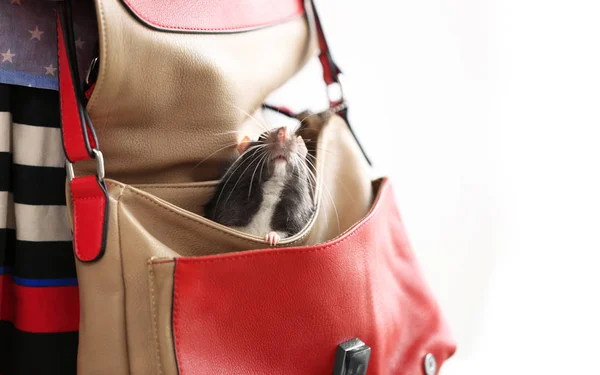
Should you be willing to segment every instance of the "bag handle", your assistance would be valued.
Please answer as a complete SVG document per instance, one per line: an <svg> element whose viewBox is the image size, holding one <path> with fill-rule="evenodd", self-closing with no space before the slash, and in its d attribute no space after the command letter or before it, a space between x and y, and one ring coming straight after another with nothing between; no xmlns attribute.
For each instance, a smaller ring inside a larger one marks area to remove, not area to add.
<svg viewBox="0 0 600 375"><path fill-rule="evenodd" d="M104 180L104 161L92 123L84 105L84 97L78 73L70 0L66 0L57 3L57 18L59 89L61 116L61 127L64 151L67 159L66 166L73 204L73 235L75 254L81 262L91 262L100 259L103 255L106 243L106 224L108 216L108 196ZM333 59L313 0L305 0L305 8L309 21L313 23L317 34L320 52L319 59L323 69L323 78L326 84L330 107L336 111L349 125L340 77L341 71ZM74 176L73 163L92 159L96 160L96 175L79 177ZM348 125L366 159L370 162L351 127Z"/></svg>

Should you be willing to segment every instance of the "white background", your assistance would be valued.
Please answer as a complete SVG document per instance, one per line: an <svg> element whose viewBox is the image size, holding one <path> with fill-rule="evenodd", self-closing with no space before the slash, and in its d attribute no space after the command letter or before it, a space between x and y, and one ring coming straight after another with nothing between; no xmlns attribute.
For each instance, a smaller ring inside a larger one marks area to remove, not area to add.
<svg viewBox="0 0 600 375"><path fill-rule="evenodd" d="M599 374L600 336L600 170L600 1L520 0L438 0L398 1L316 0L334 56L346 74L346 90L351 102L351 120L379 170L392 177L409 236L428 280L449 321L459 345L457 355L444 366L443 375L546 374ZM283 90L279 97L301 97L307 102L323 99L306 82L320 75L318 64L311 64L294 82L295 91Z"/></svg>

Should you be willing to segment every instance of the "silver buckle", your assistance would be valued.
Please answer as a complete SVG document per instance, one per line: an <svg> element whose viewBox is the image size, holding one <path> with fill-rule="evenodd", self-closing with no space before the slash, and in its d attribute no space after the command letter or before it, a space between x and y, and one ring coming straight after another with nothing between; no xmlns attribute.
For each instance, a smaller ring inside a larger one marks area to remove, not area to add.
<svg viewBox="0 0 600 375"><path fill-rule="evenodd" d="M93 149L92 151L94 155L94 159L96 160L96 175L99 181L104 180L105 176L105 171L103 154L98 149ZM71 182L75 176L73 167L73 163L66 159L66 171L69 183Z"/></svg>

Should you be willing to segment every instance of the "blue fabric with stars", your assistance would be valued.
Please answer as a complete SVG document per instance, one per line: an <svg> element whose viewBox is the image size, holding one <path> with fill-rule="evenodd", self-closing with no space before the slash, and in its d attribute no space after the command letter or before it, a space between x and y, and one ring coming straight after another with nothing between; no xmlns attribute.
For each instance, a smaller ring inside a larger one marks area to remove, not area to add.
<svg viewBox="0 0 600 375"><path fill-rule="evenodd" d="M56 90L58 89L57 51L57 42L55 4L57 0L0 0L0 83ZM91 60L95 57L98 34L93 0L79 0L73 2L73 8L74 28L80 78L84 79Z"/></svg>

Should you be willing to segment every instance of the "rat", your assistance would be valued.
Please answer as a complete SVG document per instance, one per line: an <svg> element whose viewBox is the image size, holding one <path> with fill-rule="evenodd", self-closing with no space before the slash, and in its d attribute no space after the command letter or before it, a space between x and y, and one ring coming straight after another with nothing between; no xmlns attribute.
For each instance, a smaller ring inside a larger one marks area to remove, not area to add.
<svg viewBox="0 0 600 375"><path fill-rule="evenodd" d="M246 233L263 237L272 246L276 246L281 239L294 235L300 232L310 220L315 210L313 195L312 175L307 158L308 150L302 137L285 126L262 133L257 141L252 141L246 136L238 146L240 156L227 171L218 186L216 192L205 208L207 218L221 224Z"/></svg>

